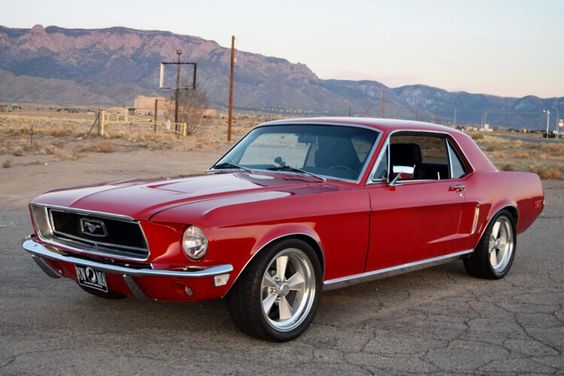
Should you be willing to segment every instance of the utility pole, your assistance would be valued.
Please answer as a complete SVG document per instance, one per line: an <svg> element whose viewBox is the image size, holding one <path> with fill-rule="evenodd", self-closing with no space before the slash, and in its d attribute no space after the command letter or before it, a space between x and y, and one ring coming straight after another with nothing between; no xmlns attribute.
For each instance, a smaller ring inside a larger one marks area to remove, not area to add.
<svg viewBox="0 0 564 376"><path fill-rule="evenodd" d="M489 111L485 111L483 114L482 119L482 128L484 127L487 122L487 115Z"/></svg>
<svg viewBox="0 0 564 376"><path fill-rule="evenodd" d="M456 127L457 114L457 110L455 107L454 111L453 122L453 127Z"/></svg>
<svg viewBox="0 0 564 376"><path fill-rule="evenodd" d="M231 44L230 68L229 92L228 120L227 141L230 142L231 140L232 129L233 95L234 70L235 58L235 37L233 34Z"/></svg>
<svg viewBox="0 0 564 376"><path fill-rule="evenodd" d="M381 98L381 102L380 117L383 118L384 118L385 114L385 90L383 86L382 89Z"/></svg>
<svg viewBox="0 0 564 376"><path fill-rule="evenodd" d="M418 121L419 121L419 110L420 109L416 108L415 116L415 120Z"/></svg>
<svg viewBox="0 0 564 376"><path fill-rule="evenodd" d="M549 132L550 114L550 110L543 110L544 114L545 112L547 117L546 126L546 137L548 140L549 136Z"/></svg>
<svg viewBox="0 0 564 376"><path fill-rule="evenodd" d="M176 53L178 56L176 68L176 80L175 101L175 130L178 131L178 112L179 102L180 72L180 57L182 53L182 50L178 49L177 48Z"/></svg>

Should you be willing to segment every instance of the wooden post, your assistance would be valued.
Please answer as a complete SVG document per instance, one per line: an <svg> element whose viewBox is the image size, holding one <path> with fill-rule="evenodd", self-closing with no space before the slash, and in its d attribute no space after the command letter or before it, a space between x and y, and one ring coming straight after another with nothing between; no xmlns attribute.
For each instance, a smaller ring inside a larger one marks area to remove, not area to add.
<svg viewBox="0 0 564 376"><path fill-rule="evenodd" d="M157 125L158 107L158 99L155 99L154 106L154 132L156 135L157 131Z"/></svg>
<svg viewBox="0 0 564 376"><path fill-rule="evenodd" d="M104 136L105 134L105 111L101 110L99 114L99 124L98 135L100 136Z"/></svg>
<svg viewBox="0 0 564 376"><path fill-rule="evenodd" d="M227 142L231 142L232 124L233 99L233 88L234 74L235 52L235 37L233 34L232 39L231 48L230 65L230 69L229 92L229 97L228 118Z"/></svg>

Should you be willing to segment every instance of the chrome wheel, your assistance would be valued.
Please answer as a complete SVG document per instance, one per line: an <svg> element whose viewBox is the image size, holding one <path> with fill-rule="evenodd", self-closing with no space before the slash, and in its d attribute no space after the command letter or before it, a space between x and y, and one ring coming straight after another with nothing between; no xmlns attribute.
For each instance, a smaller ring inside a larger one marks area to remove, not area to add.
<svg viewBox="0 0 564 376"><path fill-rule="evenodd" d="M310 311L314 301L316 286L316 278L310 258L301 250L294 248L289 248L281 251L270 261L264 273L261 284L261 298L262 312L268 324L276 330L285 332L293 330L302 323Z"/></svg>
<svg viewBox="0 0 564 376"><path fill-rule="evenodd" d="M488 245L489 259L490 264L496 273L501 273L508 267L514 250L514 238L513 227L509 219L504 216L500 216L493 225Z"/></svg>

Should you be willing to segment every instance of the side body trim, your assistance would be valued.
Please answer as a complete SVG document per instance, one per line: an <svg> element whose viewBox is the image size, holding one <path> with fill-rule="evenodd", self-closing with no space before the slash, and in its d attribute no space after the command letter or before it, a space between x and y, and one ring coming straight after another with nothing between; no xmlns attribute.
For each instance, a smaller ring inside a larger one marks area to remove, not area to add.
<svg viewBox="0 0 564 376"><path fill-rule="evenodd" d="M445 255L414 262L368 272L358 274L325 281L324 282L323 290L326 291L341 288L382 278L407 272L426 268L444 263L456 258L472 253L475 250L466 250Z"/></svg>

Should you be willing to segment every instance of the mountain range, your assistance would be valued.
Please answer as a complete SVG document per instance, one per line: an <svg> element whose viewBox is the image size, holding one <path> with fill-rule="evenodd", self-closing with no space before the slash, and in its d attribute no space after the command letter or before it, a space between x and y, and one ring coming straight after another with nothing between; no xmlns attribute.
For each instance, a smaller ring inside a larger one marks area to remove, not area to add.
<svg viewBox="0 0 564 376"><path fill-rule="evenodd" d="M182 60L198 62L198 84L207 94L211 106L223 110L227 104L230 50L211 40L163 31L150 31L116 27L101 29L68 29L55 26L44 27L36 24L32 29L11 28L0 26L0 102L14 102L77 105L132 105L136 95L164 95L159 88L159 68L161 62L175 60L177 48L183 51ZM541 98L533 96L518 98L448 91L424 85L410 85L394 88L388 87L377 81L324 80L318 77L306 65L291 63L285 59L241 51L237 51L234 104L236 112L254 111L301 115L330 115L381 116L383 107L385 117L416 119L452 124L456 120L456 124L480 124L484 121L494 126L518 128L542 128L546 126L546 117L542 111L548 109L564 113L564 98Z"/></svg>

